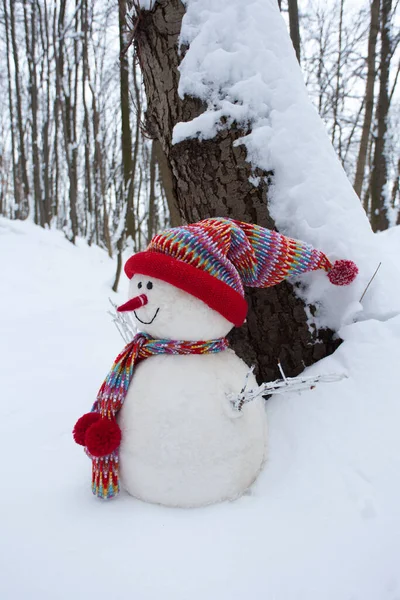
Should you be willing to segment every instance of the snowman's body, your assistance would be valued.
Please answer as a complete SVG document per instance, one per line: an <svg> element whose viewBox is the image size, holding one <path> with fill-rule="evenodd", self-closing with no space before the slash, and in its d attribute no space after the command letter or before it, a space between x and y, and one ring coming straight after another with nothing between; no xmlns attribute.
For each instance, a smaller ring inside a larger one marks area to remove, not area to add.
<svg viewBox="0 0 400 600"><path fill-rule="evenodd" d="M260 472L265 458L266 424L263 401L259 399L244 406L240 412L233 408L228 397L230 393L239 394L249 368L229 349L216 354L194 355L158 355L150 357L137 365L118 419L122 432L120 451L120 469L122 485L130 494L145 501L171 506L189 507L200 506L238 497L250 486ZM209 340L225 336L233 325L199 300L164 282L136 274L131 281L132 295L147 284L148 304L133 312L142 330L157 338L195 340ZM248 387L257 385L252 375Z"/></svg>
<svg viewBox="0 0 400 600"><path fill-rule="evenodd" d="M248 368L230 349L218 354L182 356L163 355L152 357L139 364L119 416L122 438L120 450L121 479L124 487L132 495L143 500L170 506L194 507L235 498L250 486L261 469L265 450L265 414L260 400L244 406L242 413L233 409L227 397L227 392L240 392Z"/></svg>

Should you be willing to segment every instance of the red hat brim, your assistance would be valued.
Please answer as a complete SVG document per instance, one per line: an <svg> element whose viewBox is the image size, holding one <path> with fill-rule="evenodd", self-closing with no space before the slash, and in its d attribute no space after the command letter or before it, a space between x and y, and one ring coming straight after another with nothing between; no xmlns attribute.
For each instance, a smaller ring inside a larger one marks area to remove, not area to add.
<svg viewBox="0 0 400 600"><path fill-rule="evenodd" d="M242 326L247 314L247 303L242 295L220 280L204 271L178 259L155 251L146 251L135 254L125 263L125 272L129 279L137 273L160 279L192 295L201 300L212 309L218 312L236 326Z"/></svg>

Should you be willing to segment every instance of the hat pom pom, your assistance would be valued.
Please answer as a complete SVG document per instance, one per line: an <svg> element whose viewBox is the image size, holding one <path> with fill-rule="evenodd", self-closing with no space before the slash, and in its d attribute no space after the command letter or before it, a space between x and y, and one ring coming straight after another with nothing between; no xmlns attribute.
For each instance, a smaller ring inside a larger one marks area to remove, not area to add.
<svg viewBox="0 0 400 600"><path fill-rule="evenodd" d="M84 414L76 423L72 432L74 440L77 444L84 446L86 445L85 441L85 437L88 429L101 418L100 414L96 412L89 412L91 413Z"/></svg>
<svg viewBox="0 0 400 600"><path fill-rule="evenodd" d="M358 273L358 267L353 261L349 260L337 260L334 264L332 268L328 273L328 277L330 281L333 285L343 286L348 285L353 282L356 277Z"/></svg>
<svg viewBox="0 0 400 600"><path fill-rule="evenodd" d="M121 440L121 431L115 419L111 420L107 418L103 418L94 424L86 431L85 442L87 450L91 455L97 458L107 456L116 450L120 444Z"/></svg>

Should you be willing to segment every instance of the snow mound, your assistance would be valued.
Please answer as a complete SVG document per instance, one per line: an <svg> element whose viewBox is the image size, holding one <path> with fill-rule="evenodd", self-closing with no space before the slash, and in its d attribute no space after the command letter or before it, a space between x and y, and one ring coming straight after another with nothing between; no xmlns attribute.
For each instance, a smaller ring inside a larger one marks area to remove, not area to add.
<svg viewBox="0 0 400 600"><path fill-rule="evenodd" d="M0 435L3 464L2 474L0 572L2 600L90 598L120 600L131 598L154 600L161 597L177 600L238 600L244 598L286 600L398 600L400 593L399 557L400 553L400 438L398 431L400 412L397 377L400 330L399 277L389 268L380 271L383 307L370 305L375 317L341 328L344 341L336 353L309 369L307 374L345 372L349 378L335 384L323 384L308 393L272 398L267 404L270 437L268 462L256 484L238 501L195 510L168 509L142 503L124 494L111 502L98 501L90 491L90 461L72 440L71 431L75 420L89 409L104 375L123 344L107 313L114 264L101 249L70 245L59 232L45 231L30 224L0 220L0 375L2 386L0 405ZM387 262L400 245L400 228L376 237L376 243Z"/></svg>

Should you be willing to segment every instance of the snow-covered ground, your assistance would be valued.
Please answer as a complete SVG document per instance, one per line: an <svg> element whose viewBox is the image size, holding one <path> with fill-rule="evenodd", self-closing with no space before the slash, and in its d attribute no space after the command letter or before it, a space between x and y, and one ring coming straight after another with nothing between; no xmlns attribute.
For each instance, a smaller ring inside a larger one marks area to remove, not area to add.
<svg viewBox="0 0 400 600"><path fill-rule="evenodd" d="M107 314L114 264L101 249L70 245L59 232L44 231L34 225L0 219L0 412L0 437L3 460L0 517L0 599L5 600L129 599L214 600L400 600L400 409L398 375L400 336L400 272L393 257L400 256L400 232L398 228L376 237L384 264L369 293L375 299L359 322L342 327L344 342L335 355L316 364L308 373L346 372L349 378L339 383L322 385L313 391L269 399L266 409L269 421L269 459L260 478L247 495L234 502L201 509L183 510L147 505L123 494L109 503L95 499L90 490L90 461L72 440L71 429L77 417L87 411L108 368L123 343Z"/></svg>

